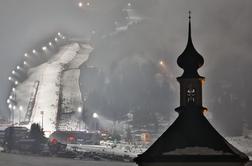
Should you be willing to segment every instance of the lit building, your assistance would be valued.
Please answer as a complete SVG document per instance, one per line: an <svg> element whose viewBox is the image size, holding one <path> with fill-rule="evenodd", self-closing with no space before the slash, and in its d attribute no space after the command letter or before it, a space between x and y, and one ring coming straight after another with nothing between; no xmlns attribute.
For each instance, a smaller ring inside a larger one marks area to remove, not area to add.
<svg viewBox="0 0 252 166"><path fill-rule="evenodd" d="M226 141L224 137L222 137L208 121L204 115L204 112L208 110L202 106L202 86L204 81L204 77L200 76L197 71L204 63L204 59L196 50L193 45L191 35L191 21L189 15L189 26L188 43L183 53L178 58L177 63L184 71L181 77L176 78L180 84L180 106L175 109L179 115L172 125L163 133L151 147L142 154L138 155L134 160L139 166L180 166L184 165L201 166L241 166L248 162L248 157Z"/></svg>

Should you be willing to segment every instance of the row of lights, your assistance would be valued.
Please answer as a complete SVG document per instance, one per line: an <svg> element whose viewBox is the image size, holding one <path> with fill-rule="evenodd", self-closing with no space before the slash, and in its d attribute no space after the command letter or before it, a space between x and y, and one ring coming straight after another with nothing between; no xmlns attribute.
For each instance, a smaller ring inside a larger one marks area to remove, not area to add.
<svg viewBox="0 0 252 166"><path fill-rule="evenodd" d="M8 79L9 81L13 82L16 87L19 83L18 79L17 77L19 76L18 71L23 71L22 67L18 65L17 67L16 65L16 69L12 70L11 74L14 76L9 76ZM8 99L7 98L7 102L9 109L11 109L15 110L16 108L16 106L10 103L14 103L12 101L16 102L13 96L14 95L10 95ZM56 37L54 38L54 42L56 43L63 39L63 40L67 38L62 34L63 33L58 32ZM43 51L47 51L48 49L48 47L46 46L44 46L40 49ZM28 66L29 65L27 61L25 60L24 59L23 64L24 66ZM51 42L48 43L49 47L53 47L53 42L49 41ZM16 88L14 86L12 89L12 93L14 93L16 92ZM32 51L33 54L37 54L38 53L34 48ZM25 58L28 58L30 54L26 53L24 55ZM18 108L21 110L23 110L23 107L21 106Z"/></svg>
<svg viewBox="0 0 252 166"><path fill-rule="evenodd" d="M83 3L81 2L79 2L78 5L80 8L83 7ZM88 7L92 4L90 2L86 2L86 6Z"/></svg>
<svg viewBox="0 0 252 166"><path fill-rule="evenodd" d="M8 106L10 110L11 109L16 110L17 109L16 105L9 104ZM23 106L19 106L19 110L22 111L23 110Z"/></svg>
<svg viewBox="0 0 252 166"><path fill-rule="evenodd" d="M78 5L78 7L81 7L79 8L83 7L83 3L81 2L79 2ZM86 4L84 4L88 7L92 5L91 4L90 2L86 2ZM133 6L132 5L132 3L130 2L126 5L129 7Z"/></svg>
<svg viewBox="0 0 252 166"><path fill-rule="evenodd" d="M59 31L57 34L61 39L65 39L65 35L64 37ZM45 46L44 45L41 49L44 51L46 51L48 48ZM23 61L23 65L27 66L28 64L28 62L27 61ZM15 68L18 70L22 70L22 69L19 65ZM33 54L37 54L37 52L34 48L32 51ZM17 73L14 69L12 72L13 75L17 75ZM27 58L30 56L28 55L30 54L26 53L23 55ZM12 77L8 77L9 81L13 81L14 79ZM59 40L56 36L54 39L55 42L58 42ZM52 42L49 42L48 45L52 47L53 47L53 46ZM14 82L16 86L18 83L18 81L17 81Z"/></svg>
<svg viewBox="0 0 252 166"><path fill-rule="evenodd" d="M63 39L63 41L66 37L59 32L57 33L57 37L54 38L54 42L56 42L56 44L59 40ZM43 51L44 51L48 50L47 46L44 46L40 49ZM48 44L50 47L53 47L53 42L50 41ZM32 51L33 54L37 54L38 53L34 48ZM30 55L27 53L25 53L24 56L27 57ZM24 63L25 65L25 60Z"/></svg>
<svg viewBox="0 0 252 166"><path fill-rule="evenodd" d="M94 118L99 118L99 115L97 113L93 113L92 116ZM77 109L78 113L81 113L82 111L82 107L78 107Z"/></svg>

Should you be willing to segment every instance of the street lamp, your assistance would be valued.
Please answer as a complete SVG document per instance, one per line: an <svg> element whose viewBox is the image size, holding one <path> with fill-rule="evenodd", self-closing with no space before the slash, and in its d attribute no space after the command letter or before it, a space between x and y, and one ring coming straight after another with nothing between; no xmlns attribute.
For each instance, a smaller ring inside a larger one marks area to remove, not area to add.
<svg viewBox="0 0 252 166"><path fill-rule="evenodd" d="M80 131L81 128L81 122L82 116L81 115L82 111L82 107L80 105L77 109L77 111L80 115L78 118L79 120L78 125Z"/></svg>
<svg viewBox="0 0 252 166"><path fill-rule="evenodd" d="M93 118L97 119L99 117L97 113L93 113Z"/></svg>
<svg viewBox="0 0 252 166"><path fill-rule="evenodd" d="M90 6L90 2L88 2L87 1L86 6Z"/></svg>
<svg viewBox="0 0 252 166"><path fill-rule="evenodd" d="M44 45L42 48L43 51L46 51L47 49L46 45L45 47Z"/></svg>
<svg viewBox="0 0 252 166"><path fill-rule="evenodd" d="M96 113L92 113L94 114L92 115L94 119L95 123L95 129L97 132L97 120L99 117L100 116Z"/></svg>
<svg viewBox="0 0 252 166"><path fill-rule="evenodd" d="M79 7L82 7L83 5L82 1L81 3L80 1L78 4Z"/></svg>
<svg viewBox="0 0 252 166"><path fill-rule="evenodd" d="M164 65L164 61L161 60L159 63L161 66Z"/></svg>
<svg viewBox="0 0 252 166"><path fill-rule="evenodd" d="M80 113L82 112L82 107L78 107L77 111Z"/></svg>

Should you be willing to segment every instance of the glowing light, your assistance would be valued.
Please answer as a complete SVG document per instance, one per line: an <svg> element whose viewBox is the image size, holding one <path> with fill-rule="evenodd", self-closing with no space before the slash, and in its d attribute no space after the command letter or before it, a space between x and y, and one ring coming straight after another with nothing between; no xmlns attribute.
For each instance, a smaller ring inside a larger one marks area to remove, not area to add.
<svg viewBox="0 0 252 166"><path fill-rule="evenodd" d="M12 107L12 105L10 104L8 106L10 110Z"/></svg>
<svg viewBox="0 0 252 166"><path fill-rule="evenodd" d="M65 36L62 36L62 39L65 39Z"/></svg>
<svg viewBox="0 0 252 166"><path fill-rule="evenodd" d="M23 110L23 106L19 106L19 110L22 111Z"/></svg>
<svg viewBox="0 0 252 166"><path fill-rule="evenodd" d="M12 91L15 92L17 90L14 88L12 88Z"/></svg>
<svg viewBox="0 0 252 166"><path fill-rule="evenodd" d="M18 85L18 81L15 81L15 85Z"/></svg>
<svg viewBox="0 0 252 166"><path fill-rule="evenodd" d="M128 7L131 7L133 5L130 3L128 3Z"/></svg>
<svg viewBox="0 0 252 166"><path fill-rule="evenodd" d="M33 48L32 53L35 54L36 52L35 48L34 50Z"/></svg>
<svg viewBox="0 0 252 166"><path fill-rule="evenodd" d="M13 74L17 73L13 70L12 73Z"/></svg>
<svg viewBox="0 0 252 166"><path fill-rule="evenodd" d="M22 63L25 65L27 65L27 62L25 61Z"/></svg>
<svg viewBox="0 0 252 166"><path fill-rule="evenodd" d="M56 33L59 35L57 36L61 36L61 33L60 32Z"/></svg>
<svg viewBox="0 0 252 166"><path fill-rule="evenodd" d="M82 111L82 107L78 107L78 109L77 109L80 114Z"/></svg>
<svg viewBox="0 0 252 166"><path fill-rule="evenodd" d="M11 99L13 99L13 96L11 95L8 97Z"/></svg>
<svg viewBox="0 0 252 166"><path fill-rule="evenodd" d="M8 98L7 101L8 105L10 102L10 100Z"/></svg>
<svg viewBox="0 0 252 166"><path fill-rule="evenodd" d="M12 77L8 77L8 80L11 81L12 79Z"/></svg>
<svg viewBox="0 0 252 166"><path fill-rule="evenodd" d="M15 104L13 107L13 110L17 109L16 108Z"/></svg>
<svg viewBox="0 0 252 166"><path fill-rule="evenodd" d="M158 63L161 65L164 65L164 62L162 60Z"/></svg>
<svg viewBox="0 0 252 166"><path fill-rule="evenodd" d="M58 40L58 38L53 39L57 42Z"/></svg>
<svg viewBox="0 0 252 166"><path fill-rule="evenodd" d="M45 46L41 48L43 49L41 50L46 51L47 49L47 47Z"/></svg>
<svg viewBox="0 0 252 166"><path fill-rule="evenodd" d="M83 5L82 1L81 3L80 1L78 4L79 7L82 7Z"/></svg>
<svg viewBox="0 0 252 166"><path fill-rule="evenodd" d="M93 118L98 118L99 117L97 113L93 113L92 117L93 115Z"/></svg>
<svg viewBox="0 0 252 166"><path fill-rule="evenodd" d="M26 57L28 57L28 54L26 53L23 55Z"/></svg>
<svg viewBox="0 0 252 166"><path fill-rule="evenodd" d="M52 46L52 42L49 42L49 46Z"/></svg>
<svg viewBox="0 0 252 166"><path fill-rule="evenodd" d="M86 6L90 6L91 5L89 1L88 3L87 1Z"/></svg>
<svg viewBox="0 0 252 166"><path fill-rule="evenodd" d="M20 66L17 66L17 69L20 70Z"/></svg>

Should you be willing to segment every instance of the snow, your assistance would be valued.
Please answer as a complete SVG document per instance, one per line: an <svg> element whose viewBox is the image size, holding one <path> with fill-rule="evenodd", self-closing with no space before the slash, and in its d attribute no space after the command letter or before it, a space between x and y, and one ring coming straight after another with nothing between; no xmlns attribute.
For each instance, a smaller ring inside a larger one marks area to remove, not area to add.
<svg viewBox="0 0 252 166"><path fill-rule="evenodd" d="M233 155L230 153L225 153L222 151L217 151L213 149L206 147L188 147L184 148L178 149L168 152L164 152L163 155Z"/></svg>
<svg viewBox="0 0 252 166"><path fill-rule="evenodd" d="M119 156L128 156L132 158L137 157L137 153L134 153L129 151L125 149L117 148L116 147L114 148L108 146L98 145L80 145L72 144L68 144L67 147L67 149L71 151L74 150L82 152L97 152L105 154L111 154Z"/></svg>
<svg viewBox="0 0 252 166"><path fill-rule="evenodd" d="M66 71L63 73L62 82L62 105L61 103L63 113L69 113L74 112L79 108L77 107L82 107L83 105L81 98L81 94L79 88L79 82L80 70L78 69L73 69L71 70ZM69 81L70 80L72 81Z"/></svg>
<svg viewBox="0 0 252 166"><path fill-rule="evenodd" d="M250 160L252 160L252 137L248 137L240 136L238 137L230 137L226 138L228 142L232 144L234 146L241 151L245 153L249 156Z"/></svg>
<svg viewBox="0 0 252 166"><path fill-rule="evenodd" d="M43 110L43 127L45 132L47 136L51 133L56 130L56 119L57 119L59 95L61 90L61 86L67 90L63 90L64 96L65 101L70 102L72 104L66 103L64 105L68 104L72 111L78 111L74 106L77 102L77 107L82 106L82 102L81 95L79 87L79 78L80 72L79 68L81 64L88 60L89 55L93 48L87 44L73 42L60 48L59 52L46 62L36 67L29 69L28 74L28 78L24 82L19 84L16 89L15 96L16 96L17 106L22 106L24 110L15 111L15 122L19 121L23 122L29 104L33 101L34 105L30 121L30 124L26 125L28 126L32 123L38 123L42 124L42 117L41 113ZM39 84L35 98L33 100L32 95L37 89L33 87L35 82L39 82Z"/></svg>

